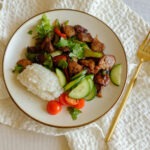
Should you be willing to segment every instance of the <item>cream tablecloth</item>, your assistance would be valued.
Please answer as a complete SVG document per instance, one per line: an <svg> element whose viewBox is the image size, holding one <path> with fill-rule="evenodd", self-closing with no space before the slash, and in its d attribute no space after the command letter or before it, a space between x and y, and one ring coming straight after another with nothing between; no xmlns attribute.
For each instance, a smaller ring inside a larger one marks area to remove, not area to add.
<svg viewBox="0 0 150 150"><path fill-rule="evenodd" d="M128 57L128 61L130 65L129 75L129 79L138 61L135 56L136 50L138 46L150 28L145 22L121 2L116 0L84 1L60 1L62 0L54 1L38 1L25 1L25 2L17 0L12 1L8 0L4 0L2 14L4 17L0 25L0 38L1 36L0 45L0 53L2 58L4 49L10 36L15 29L24 21L29 17L41 11L53 8L73 8L83 10L88 12L98 17L108 24L117 34L120 38L125 48ZM149 62L143 66L143 70L140 72L138 81L133 91L125 109L121 119L118 125L111 142L109 144L111 149L150 149L150 138L149 134L150 130L149 126L150 120L150 113L149 109L150 105L150 96L148 91L150 82L148 78L150 74L149 69ZM3 83L1 77L0 104L0 122L14 127L29 130L46 134L55 135L66 134L67 139L69 143L70 148L75 149L94 149L92 150L100 149L101 145L100 142L101 136L99 128L100 126L103 130L105 134L110 123L112 117L115 110L115 107L106 115L100 120L93 124L88 128L81 129L80 131L74 131L68 132L51 128L46 127L35 122L30 119L20 112L9 99L7 94L3 88ZM1 145L0 149L9 149L13 146L7 147L3 138L2 139L4 145ZM3 132L3 129L12 133L13 133L18 131L12 131L2 126L1 129ZM24 142L20 143L18 139L18 141L21 145L25 144L21 149L29 149ZM11 134L10 138L12 141L17 137L17 133L14 137ZM61 141L59 144L61 145L64 139L60 137L56 139ZM39 137L45 137L45 141L50 138L43 135L39 135ZM54 149L60 149L61 147L54 146ZM40 146L33 146L33 148L40 148ZM27 133L23 131L25 136ZM2 132L1 137L4 133ZM18 117L20 119L18 122ZM42 140L40 140L42 145ZM36 145L41 145L39 143ZM66 150L67 145L65 145ZM34 144L34 140L32 140ZM35 133L31 134L34 135Z"/></svg>

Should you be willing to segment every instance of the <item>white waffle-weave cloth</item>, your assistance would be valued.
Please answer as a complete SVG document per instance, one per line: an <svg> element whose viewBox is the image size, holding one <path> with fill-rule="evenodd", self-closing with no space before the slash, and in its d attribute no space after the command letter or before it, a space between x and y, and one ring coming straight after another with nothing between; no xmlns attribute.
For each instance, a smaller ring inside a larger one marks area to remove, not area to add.
<svg viewBox="0 0 150 150"><path fill-rule="evenodd" d="M0 75L0 123L13 127L27 130L54 136L65 135L68 141L71 150L102 150L104 149L102 130L105 135L111 122L111 121L117 106L120 103L118 102L114 108L103 117L97 121L89 125L75 129L59 129L43 125L33 120L20 111L16 106L11 100L5 88L2 75L2 58L8 41L15 30L25 21L29 18L41 12L57 8L68 8L80 10L87 12L97 17L103 21L109 26L110 26L120 39L125 49L127 56L129 68L128 75L128 81L129 81L134 71L134 68L138 65L138 60L136 54L138 47L150 29L149 25L135 13L130 9L120 0L50 0L4 0L0 2L2 2L3 6L0 13ZM139 74L138 79L130 97L127 103L117 127L109 144L109 148L112 150L150 150L150 91L149 93L150 85L150 63L145 63L142 68Z"/></svg>

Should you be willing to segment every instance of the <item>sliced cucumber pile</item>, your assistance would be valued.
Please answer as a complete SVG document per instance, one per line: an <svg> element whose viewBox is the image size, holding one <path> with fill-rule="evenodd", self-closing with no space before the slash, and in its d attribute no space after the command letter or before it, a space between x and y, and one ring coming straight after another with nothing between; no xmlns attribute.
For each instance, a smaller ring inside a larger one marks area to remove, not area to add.
<svg viewBox="0 0 150 150"><path fill-rule="evenodd" d="M88 101L93 99L96 95L96 93L97 91L93 81L94 76L95 75L91 74L85 76L85 72L79 72L81 73L77 74L76 78L74 78L74 80L70 82L65 86L65 90L72 89L69 93L69 97L76 99L85 98L85 100L89 100Z"/></svg>
<svg viewBox="0 0 150 150"><path fill-rule="evenodd" d="M88 70L84 70L80 72L71 78L71 81L64 86L64 90L67 91L69 91L69 97L72 98L76 99L85 98L85 100L89 101L93 99L96 96L97 90L94 84L93 77L94 79L94 75L92 74L86 75L87 71Z"/></svg>
<svg viewBox="0 0 150 150"><path fill-rule="evenodd" d="M65 86L67 82L66 83L66 78L64 74L60 69L56 68L56 74L59 80L60 85L63 87Z"/></svg>
<svg viewBox="0 0 150 150"><path fill-rule="evenodd" d="M110 73L110 78L113 84L117 85L118 87L120 85L121 81L122 65L120 64L116 64L112 69Z"/></svg>
<svg viewBox="0 0 150 150"><path fill-rule="evenodd" d="M65 92L66 91L76 86L85 76L86 75L83 75L70 82L64 87Z"/></svg>

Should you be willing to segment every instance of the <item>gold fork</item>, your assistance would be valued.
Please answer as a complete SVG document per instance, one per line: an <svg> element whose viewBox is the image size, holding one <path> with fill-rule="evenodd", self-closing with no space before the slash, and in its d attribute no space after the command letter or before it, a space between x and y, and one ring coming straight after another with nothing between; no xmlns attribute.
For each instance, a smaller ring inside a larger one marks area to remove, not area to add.
<svg viewBox="0 0 150 150"><path fill-rule="evenodd" d="M126 103L128 97L132 89L137 78L137 76L141 67L143 62L148 61L150 60L150 30L148 34L140 46L138 50L138 51L137 55L140 60L140 62L136 69L136 70L133 77L132 78L130 82L124 97L123 98L123 99L120 105L116 111L116 112L113 119L107 134L105 138L105 142L108 142L110 139L116 126L120 116Z"/></svg>

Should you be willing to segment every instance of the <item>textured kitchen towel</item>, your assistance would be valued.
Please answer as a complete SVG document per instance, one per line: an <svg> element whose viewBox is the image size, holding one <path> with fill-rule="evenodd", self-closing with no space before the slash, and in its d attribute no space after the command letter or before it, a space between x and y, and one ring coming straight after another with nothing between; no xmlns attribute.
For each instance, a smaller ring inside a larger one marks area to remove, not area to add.
<svg viewBox="0 0 150 150"><path fill-rule="evenodd" d="M2 58L8 41L15 30L25 21L29 18L41 12L57 8L68 8L81 10L89 13L97 17L103 21L109 26L113 29L120 39L125 49L127 56L129 68L128 75L128 81L129 81L134 71L134 68L138 65L138 60L136 56L136 52L139 45L142 41L150 29L150 26L146 23L136 14L130 9L120 0L24 0L26 1L18 0L3 0L3 6L0 13L0 122L7 125L21 129L24 129L40 133L54 135L56 136L61 135L65 135L68 141L71 150L97 150L104 149L102 137L103 137L103 131L105 135L106 134L114 113L119 102L116 105L116 106L103 117L97 121L87 126L75 129L59 129L43 125L35 121L28 117L17 108L11 100L5 88L2 76ZM150 150L150 108L150 91L149 93L150 85L150 71L149 67L150 63L148 62L143 65L138 77L136 84L131 94L123 113L115 131L112 138L111 142L109 142L109 148L113 150Z"/></svg>

